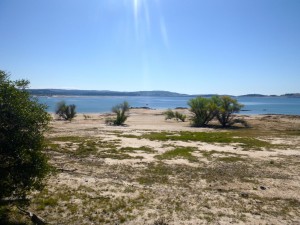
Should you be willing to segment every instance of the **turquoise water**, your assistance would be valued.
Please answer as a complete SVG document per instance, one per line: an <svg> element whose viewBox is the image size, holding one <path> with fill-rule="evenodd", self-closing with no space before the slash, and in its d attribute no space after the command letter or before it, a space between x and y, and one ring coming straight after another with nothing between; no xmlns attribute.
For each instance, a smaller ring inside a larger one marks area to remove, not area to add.
<svg viewBox="0 0 300 225"><path fill-rule="evenodd" d="M77 97L38 97L39 101L48 105L48 112L54 112L55 108L57 102L64 100L68 104L75 104L77 107L77 112L82 113L99 113L110 112L112 107L117 104L121 103L124 101L128 101L131 107L147 107L155 109L164 109L180 107L188 107L187 102L192 97L121 97L115 97L99 96L93 97L89 96L87 97L83 96ZM274 97L241 97L237 98L239 102L245 105L241 114L279 114L300 115L300 98Z"/></svg>

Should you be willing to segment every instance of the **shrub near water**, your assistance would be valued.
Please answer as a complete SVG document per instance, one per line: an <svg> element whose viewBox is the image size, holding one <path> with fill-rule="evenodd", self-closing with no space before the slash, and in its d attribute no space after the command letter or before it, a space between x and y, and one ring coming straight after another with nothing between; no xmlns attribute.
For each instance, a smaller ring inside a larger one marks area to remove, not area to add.
<svg viewBox="0 0 300 225"><path fill-rule="evenodd" d="M192 113L193 114L192 119L192 125L196 127L200 127L207 126L210 121L214 118L216 114L217 106L211 99L200 97L199 97L189 100L188 105L190 106L190 110Z"/></svg>
<svg viewBox="0 0 300 225"><path fill-rule="evenodd" d="M220 96L214 96L212 99L212 100L217 106L217 110L215 115L219 122L223 127L227 127L232 125L236 123L241 123L245 125L246 126L247 125L244 120L238 119L234 119L233 113L238 113L241 109L243 106L243 105L238 103L237 100L232 98L228 96L224 96L218 97Z"/></svg>
<svg viewBox="0 0 300 225"><path fill-rule="evenodd" d="M207 126L209 122L215 118L218 120L222 127L227 127L231 126L236 123L240 123L247 127L248 125L245 120L241 119L234 118L234 113L238 113L244 105L238 103L237 100L232 98L228 96L214 96L211 98L207 98L199 97L189 100L188 104L193 115L192 118L192 125L196 127L202 127Z"/></svg>
<svg viewBox="0 0 300 225"><path fill-rule="evenodd" d="M55 113L62 119L71 121L76 115L76 105L72 104L70 105L66 105L65 101L60 101L62 102L58 102L57 104Z"/></svg>
<svg viewBox="0 0 300 225"><path fill-rule="evenodd" d="M125 101L122 103L117 105L112 108L112 112L116 113L116 118L107 118L105 122L106 122L106 124L119 126L124 124L128 117L127 112L128 112L130 107L128 102L126 101Z"/></svg>

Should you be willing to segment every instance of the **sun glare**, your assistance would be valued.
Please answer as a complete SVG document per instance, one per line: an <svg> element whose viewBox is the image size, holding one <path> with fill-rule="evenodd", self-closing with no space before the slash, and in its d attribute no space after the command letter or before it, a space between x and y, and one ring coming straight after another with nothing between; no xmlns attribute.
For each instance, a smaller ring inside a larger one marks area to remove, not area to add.
<svg viewBox="0 0 300 225"><path fill-rule="evenodd" d="M140 0L133 0L133 8L135 20L137 19L139 11L139 8Z"/></svg>
<svg viewBox="0 0 300 225"><path fill-rule="evenodd" d="M163 44L164 42L165 47L169 48L169 42L167 29L163 15L160 9L160 4L159 0L130 0L128 3L130 2L132 9L133 13L136 38L138 40L144 39L154 34L155 36L155 30L158 30L159 34L161 37ZM156 11L154 14L157 18L153 19L153 11L151 14L149 4L153 4L157 6L155 7L151 7L151 10L156 9Z"/></svg>

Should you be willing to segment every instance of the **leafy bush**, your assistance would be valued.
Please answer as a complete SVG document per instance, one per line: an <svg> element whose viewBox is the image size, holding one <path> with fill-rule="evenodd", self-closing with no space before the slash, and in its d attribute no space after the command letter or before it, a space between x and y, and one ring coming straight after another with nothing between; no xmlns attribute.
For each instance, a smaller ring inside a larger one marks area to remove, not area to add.
<svg viewBox="0 0 300 225"><path fill-rule="evenodd" d="M13 81L9 81L9 75L5 72L0 70L0 175L0 199L7 197L19 197L24 198L29 191L35 189L39 189L43 186L42 181L50 170L46 157L42 152L44 145L44 133L50 120L50 116L46 111L46 106L38 103L37 99L31 97L26 90L28 86L29 82L25 80Z"/></svg>
<svg viewBox="0 0 300 225"><path fill-rule="evenodd" d="M128 117L127 112L128 112L130 107L128 102L126 101L125 101L122 103L117 105L112 108L112 112L116 113L116 118L107 118L105 122L106 122L106 124L119 126L124 124Z"/></svg>
<svg viewBox="0 0 300 225"><path fill-rule="evenodd" d="M70 105L66 105L65 101L60 101L62 102L58 102L57 104L55 113L62 119L71 121L76 115L76 105L72 104Z"/></svg>
<svg viewBox="0 0 300 225"><path fill-rule="evenodd" d="M240 119L235 119L233 113L236 113L240 111L243 106L243 105L238 103L237 100L232 98L228 96L224 96L218 97L220 96L214 96L212 99L212 100L217 106L216 117L222 126L225 127L231 126L236 123L241 123L247 126L246 122L244 120Z"/></svg>
<svg viewBox="0 0 300 225"><path fill-rule="evenodd" d="M196 127L202 127L207 125L215 116L217 108L216 104L210 99L209 98L197 97L198 98L191 99L189 100L188 105L190 106L190 110L192 113L193 114L192 119L192 125Z"/></svg>

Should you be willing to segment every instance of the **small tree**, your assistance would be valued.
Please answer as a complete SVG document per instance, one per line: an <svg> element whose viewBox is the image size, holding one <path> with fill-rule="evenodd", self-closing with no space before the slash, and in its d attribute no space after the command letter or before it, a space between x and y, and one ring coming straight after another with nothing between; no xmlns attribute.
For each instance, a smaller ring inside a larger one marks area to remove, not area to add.
<svg viewBox="0 0 300 225"><path fill-rule="evenodd" d="M196 97L198 98L191 99L189 100L188 105L190 106L190 110L193 114L192 119L192 125L196 127L200 127L207 126L207 125L214 117L216 113L217 107L215 103L210 99L201 97Z"/></svg>
<svg viewBox="0 0 300 225"><path fill-rule="evenodd" d="M19 197L24 198L29 191L34 189L38 189L42 187L42 181L49 171L49 167L45 156L42 151L44 147L44 139L43 135L50 120L50 115L45 111L47 106L38 103L37 99L30 97L29 93L24 89L28 87L29 82L25 80L13 81L9 81L9 75L5 72L0 70L0 199L7 197Z"/></svg>
<svg viewBox="0 0 300 225"><path fill-rule="evenodd" d="M239 112L243 106L243 105L238 103L237 100L232 98L228 96L224 96L218 97L220 96L215 96L212 98L213 102L217 105L216 117L220 123L223 127L227 127L232 125L235 123L241 123L247 126L247 124L244 120L240 119L235 119L233 114Z"/></svg>
<svg viewBox="0 0 300 225"><path fill-rule="evenodd" d="M112 108L112 112L116 113L116 116L118 116L114 119L108 119L107 121L109 124L109 120L113 125L115 125L119 126L124 124L124 123L128 117L127 112L128 112L130 107L128 102L126 101L125 101L122 103L117 105Z"/></svg>
<svg viewBox="0 0 300 225"><path fill-rule="evenodd" d="M57 104L55 113L60 117L58 118L62 118L62 119L71 121L76 115L76 105L72 104L70 105L66 105L65 101L60 101L62 102L58 102Z"/></svg>

